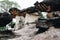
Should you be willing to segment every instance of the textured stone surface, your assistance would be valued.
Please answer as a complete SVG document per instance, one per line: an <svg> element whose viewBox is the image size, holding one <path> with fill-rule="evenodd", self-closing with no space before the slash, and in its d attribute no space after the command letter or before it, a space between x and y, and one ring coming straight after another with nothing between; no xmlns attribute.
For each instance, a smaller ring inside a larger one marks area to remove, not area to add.
<svg viewBox="0 0 60 40"><path fill-rule="evenodd" d="M60 40L60 29L50 28L49 30L43 33L37 35L31 40Z"/></svg>

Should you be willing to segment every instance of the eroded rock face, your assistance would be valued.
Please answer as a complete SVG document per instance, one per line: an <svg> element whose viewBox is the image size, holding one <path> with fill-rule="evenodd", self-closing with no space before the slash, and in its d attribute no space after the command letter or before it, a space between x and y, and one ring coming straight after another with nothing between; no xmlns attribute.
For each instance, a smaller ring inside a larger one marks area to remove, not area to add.
<svg viewBox="0 0 60 40"><path fill-rule="evenodd" d="M22 28L27 27L29 26L25 26L27 22L28 23L35 22L39 17L40 16L29 15L31 14L26 14L26 17L20 16L16 16L15 20L16 18L16 23L14 27L15 30L21 29Z"/></svg>
<svg viewBox="0 0 60 40"><path fill-rule="evenodd" d="M16 30L20 29L24 27L25 18L22 16L16 16L16 23L14 27L15 31Z"/></svg>

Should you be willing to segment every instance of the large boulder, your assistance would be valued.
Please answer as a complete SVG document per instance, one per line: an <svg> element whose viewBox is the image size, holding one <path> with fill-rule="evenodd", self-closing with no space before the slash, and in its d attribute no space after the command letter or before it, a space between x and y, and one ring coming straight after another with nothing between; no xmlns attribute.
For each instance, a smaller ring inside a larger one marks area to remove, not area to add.
<svg viewBox="0 0 60 40"><path fill-rule="evenodd" d="M6 25L12 21L12 18L10 14L6 12L2 13L0 13L1 14L0 17L0 27L6 26Z"/></svg>

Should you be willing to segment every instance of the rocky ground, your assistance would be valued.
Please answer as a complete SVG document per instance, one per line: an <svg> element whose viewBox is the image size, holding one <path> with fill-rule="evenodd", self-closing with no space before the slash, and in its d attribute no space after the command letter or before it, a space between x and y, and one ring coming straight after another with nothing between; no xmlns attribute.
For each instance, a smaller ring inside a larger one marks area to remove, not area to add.
<svg viewBox="0 0 60 40"><path fill-rule="evenodd" d="M13 31L15 35L8 35L3 37L2 35L2 38L0 34L0 40L60 40L60 29L58 28L51 27L46 31L42 33L40 33L36 35L36 33L38 30L35 26L35 24L31 25L33 24L29 25L28 26L28 27L23 28L17 31ZM16 35L17 35L17 36L16 37ZM8 38L8 36L9 36L9 37Z"/></svg>
<svg viewBox="0 0 60 40"><path fill-rule="evenodd" d="M51 29L47 29L49 30L45 32L37 35L31 40L60 40L60 29L54 28L49 28Z"/></svg>

